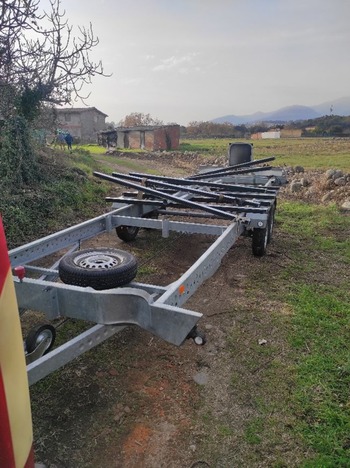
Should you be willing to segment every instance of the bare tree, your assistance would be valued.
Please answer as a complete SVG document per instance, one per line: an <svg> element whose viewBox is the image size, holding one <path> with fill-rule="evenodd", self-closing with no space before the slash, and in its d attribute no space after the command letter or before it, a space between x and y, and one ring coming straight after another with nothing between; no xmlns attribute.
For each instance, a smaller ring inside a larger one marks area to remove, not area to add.
<svg viewBox="0 0 350 468"><path fill-rule="evenodd" d="M75 98L87 99L88 95L82 95L83 86L91 83L91 79L96 75L108 76L104 73L102 62L91 61L90 52L98 45L99 41L95 35L91 24L87 27L77 27L77 34L66 18L66 11L62 9L61 0L50 0L50 6L49 11L39 12L39 0L2 0L0 8L0 84L2 95L7 95L7 101L13 99L13 108L30 120L30 111L44 103L49 103L57 105L68 104ZM2 112L9 108L8 102Z"/></svg>
<svg viewBox="0 0 350 468"><path fill-rule="evenodd" d="M125 127L140 126L163 125L163 122L157 118L153 118L150 114L147 114L136 112L129 114L123 119L119 122L119 126Z"/></svg>
<svg viewBox="0 0 350 468"><path fill-rule="evenodd" d="M9 72L11 68L12 61L16 60L18 54L16 47L19 43L24 31L37 27L37 13L39 0L26 1L16 0L2 0L0 7L0 75L2 80L9 78Z"/></svg>

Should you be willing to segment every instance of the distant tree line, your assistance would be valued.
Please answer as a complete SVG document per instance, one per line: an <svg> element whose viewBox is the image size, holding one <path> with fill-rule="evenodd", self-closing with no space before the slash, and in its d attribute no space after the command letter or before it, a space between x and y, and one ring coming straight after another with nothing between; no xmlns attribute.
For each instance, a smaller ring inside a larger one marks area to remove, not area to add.
<svg viewBox="0 0 350 468"><path fill-rule="evenodd" d="M217 123L209 121L192 121L186 126L181 126L181 137L189 139L208 138L248 138L253 134L261 132L265 132L272 128L277 129L302 129L302 136L317 137L350 137L350 116L345 117L334 115L327 115L319 118L299 121L283 122L270 121L253 124L234 125L228 122L222 123ZM150 114L146 114L139 112L134 112L124 117L117 125L123 127L164 125L164 122L157 118L153 118ZM116 125L112 122L106 124L106 129L113 129Z"/></svg>
<svg viewBox="0 0 350 468"><path fill-rule="evenodd" d="M302 121L294 122L287 126L290 128L297 128L302 130L302 136L329 137L350 137L350 116L327 115L319 118L306 120Z"/></svg>
<svg viewBox="0 0 350 468"><path fill-rule="evenodd" d="M249 138L251 134L267 131L272 128L283 129L302 129L302 136L317 137L350 137L350 116L344 116L330 115L314 119L299 121L284 123L286 122L263 122L259 124L251 125L234 125L230 123L219 123L198 121L190 122L187 127L181 127L181 135L185 138Z"/></svg>
<svg viewBox="0 0 350 468"><path fill-rule="evenodd" d="M255 125L249 127L245 125L234 125L228 122L224 123L216 123L208 121L194 121L189 123L187 127L181 127L181 135L186 138L244 138L255 132L266 131L268 127L264 125Z"/></svg>
<svg viewBox="0 0 350 468"><path fill-rule="evenodd" d="M130 114L129 114L122 119L118 124L119 127L125 127L146 126L150 126L161 125L165 124L161 120L157 118L153 118L150 114L146 114L139 112L134 112Z"/></svg>

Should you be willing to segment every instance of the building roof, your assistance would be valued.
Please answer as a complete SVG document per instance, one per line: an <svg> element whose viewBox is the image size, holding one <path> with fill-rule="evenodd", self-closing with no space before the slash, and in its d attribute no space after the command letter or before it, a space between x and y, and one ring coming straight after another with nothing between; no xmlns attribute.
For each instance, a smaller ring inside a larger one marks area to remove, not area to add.
<svg viewBox="0 0 350 468"><path fill-rule="evenodd" d="M56 108L56 111L59 113L80 113L90 111L94 111L99 113L107 117L108 115L99 110L95 107L85 107L81 108Z"/></svg>

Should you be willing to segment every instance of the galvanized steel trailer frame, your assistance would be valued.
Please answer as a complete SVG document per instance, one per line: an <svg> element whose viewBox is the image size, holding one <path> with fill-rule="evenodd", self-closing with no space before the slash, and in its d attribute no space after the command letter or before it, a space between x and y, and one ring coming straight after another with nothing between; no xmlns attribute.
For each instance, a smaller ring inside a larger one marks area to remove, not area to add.
<svg viewBox="0 0 350 468"><path fill-rule="evenodd" d="M181 345L189 336L193 337L201 313L183 308L185 303L206 279L211 277L219 267L223 257L243 233L266 227L269 213L275 205L278 188L285 183L283 170L267 167L256 174L250 166L250 172L241 173L241 167L250 164L241 164L231 170L227 169L206 172L204 178L200 174L184 179L165 178L141 174L120 175L94 174L97 176L137 190L137 193L128 193L121 197L106 199L113 202L113 208L110 212L9 251L12 268L25 265L26 271L36 274L36 278L14 276L15 286L19 308L44 312L47 319L72 318L95 323L90 329L28 364L27 368L30 385L34 383L130 325L136 325L174 345ZM35 266L36 261L65 249L79 249L82 242L103 233L110 232L121 226L157 229L167 238L170 231L193 234L206 234L217 238L192 266L174 282L165 287L143 283L133 282L123 287L101 291L57 282L58 274L57 263L50 268ZM156 211L164 216L161 220L147 217ZM204 222L208 217L221 219L221 224ZM170 220L171 216L180 216L182 220ZM197 217L204 218L199 222L192 222ZM192 221L183 221L184 216L190 217Z"/></svg>

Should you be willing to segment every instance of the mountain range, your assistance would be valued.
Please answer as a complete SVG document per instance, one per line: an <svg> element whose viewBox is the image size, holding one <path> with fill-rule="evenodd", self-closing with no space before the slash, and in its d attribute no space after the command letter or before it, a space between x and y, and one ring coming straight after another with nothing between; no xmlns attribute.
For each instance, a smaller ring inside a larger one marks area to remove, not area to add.
<svg viewBox="0 0 350 468"><path fill-rule="evenodd" d="M253 114L245 115L227 115L210 120L215 123L230 123L234 125L251 124L263 122L280 123L291 121L305 120L317 118L326 115L335 115L346 116L350 115L350 97L344 97L331 101L325 102L321 104L310 107L311 106L295 105L281 108L277 110L269 112L257 112Z"/></svg>

